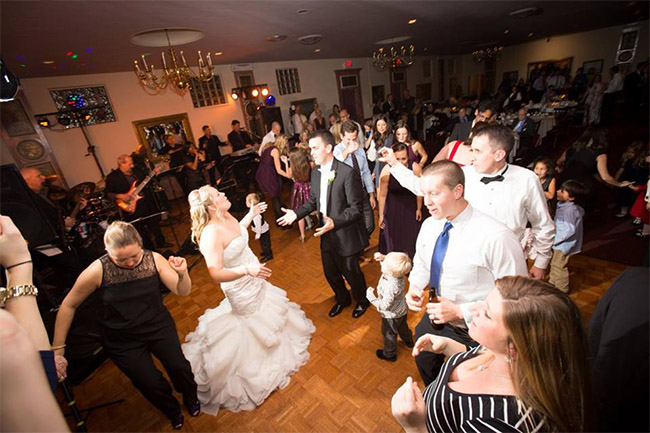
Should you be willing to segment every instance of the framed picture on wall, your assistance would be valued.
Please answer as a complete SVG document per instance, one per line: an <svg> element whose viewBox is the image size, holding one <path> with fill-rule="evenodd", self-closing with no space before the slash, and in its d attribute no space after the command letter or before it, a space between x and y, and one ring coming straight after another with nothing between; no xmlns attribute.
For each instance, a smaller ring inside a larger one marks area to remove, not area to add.
<svg viewBox="0 0 650 433"><path fill-rule="evenodd" d="M377 102L378 101L383 101L385 97L385 90L384 85L379 85L375 86L372 86L372 99L373 103Z"/></svg>
<svg viewBox="0 0 650 433"><path fill-rule="evenodd" d="M584 61L582 68L583 68L583 72L589 75L602 73L602 71L604 62L603 58L598 60Z"/></svg>
<svg viewBox="0 0 650 433"><path fill-rule="evenodd" d="M528 79L530 79L532 73L541 70L545 69L551 65L561 70L561 71L567 69L571 71L573 57L556 60L548 60L532 62L528 64L527 75Z"/></svg>
<svg viewBox="0 0 650 433"><path fill-rule="evenodd" d="M14 137L36 133L31 120L28 116L20 100L16 99L11 101L3 102L0 106L0 119L4 128L9 136Z"/></svg>

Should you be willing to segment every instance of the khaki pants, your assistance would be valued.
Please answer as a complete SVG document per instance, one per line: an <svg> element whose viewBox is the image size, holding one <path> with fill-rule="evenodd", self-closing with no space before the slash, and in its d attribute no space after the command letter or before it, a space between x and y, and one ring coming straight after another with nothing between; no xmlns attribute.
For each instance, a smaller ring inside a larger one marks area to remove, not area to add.
<svg viewBox="0 0 650 433"><path fill-rule="evenodd" d="M549 283L553 285L565 293L569 293L569 277L568 262L571 255L565 255L561 250L553 250L553 254L551 263L549 279Z"/></svg>

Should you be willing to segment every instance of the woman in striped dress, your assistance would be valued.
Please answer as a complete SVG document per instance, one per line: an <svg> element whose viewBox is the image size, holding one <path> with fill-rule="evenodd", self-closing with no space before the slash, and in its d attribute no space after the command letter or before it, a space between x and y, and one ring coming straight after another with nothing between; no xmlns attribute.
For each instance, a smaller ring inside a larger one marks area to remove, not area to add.
<svg viewBox="0 0 650 433"><path fill-rule="evenodd" d="M475 306L473 319L468 334L481 345L466 352L465 346L450 339L428 334L418 340L413 351L414 356L424 350L447 355L448 359L443 366L437 379L421 393L416 383L409 377L404 385L397 390L392 400L393 415L407 432L456 432L461 431L502 432L585 431L585 405L588 376L586 342L580 312L568 296L547 283L522 277L506 277L496 281L496 287L488 296L485 302Z"/></svg>

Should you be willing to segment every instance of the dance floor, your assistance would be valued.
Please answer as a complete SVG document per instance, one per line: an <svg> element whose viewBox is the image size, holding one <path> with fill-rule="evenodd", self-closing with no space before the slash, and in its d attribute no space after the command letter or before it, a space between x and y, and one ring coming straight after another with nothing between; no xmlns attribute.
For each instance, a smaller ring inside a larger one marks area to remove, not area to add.
<svg viewBox="0 0 650 433"><path fill-rule="evenodd" d="M373 307L359 319L353 319L351 307L332 320L326 315L334 302L332 293L322 273L319 250L319 240L310 235L304 244L300 242L297 229L282 231L272 228L271 235L275 259L268 263L273 272L270 282L286 291L290 299L300 305L317 328L309 348L310 360L294 375L286 388L275 392L259 407L252 411L234 413L223 410L215 417L205 414L193 419L186 414L184 431L245 432L367 432L401 431L391 414L390 401L395 390L410 376L419 378L410 352L402 343L398 343L398 361L391 363L377 359L374 351L382 345L380 316ZM87 422L88 431L173 431L169 421L141 395L111 361L106 361L95 373L74 389L77 405L81 408L100 404L117 399L126 399L123 403L93 411ZM571 260L572 295L587 321L601 296L626 266L589 257L577 256ZM212 282L202 259L191 272L193 288L189 297L167 296L165 302L175 320L180 340L196 327L198 318L206 309L216 307L223 298L220 288ZM367 284L375 287L380 273L379 264L372 262L363 266ZM413 330L420 318L418 314L409 313L409 324ZM177 233L187 234L188 222L177 226ZM376 231L371 242L370 257L378 244ZM259 255L259 242L251 240L251 248ZM200 256L188 257L190 263ZM171 240L171 233L167 230L166 237Z"/></svg>

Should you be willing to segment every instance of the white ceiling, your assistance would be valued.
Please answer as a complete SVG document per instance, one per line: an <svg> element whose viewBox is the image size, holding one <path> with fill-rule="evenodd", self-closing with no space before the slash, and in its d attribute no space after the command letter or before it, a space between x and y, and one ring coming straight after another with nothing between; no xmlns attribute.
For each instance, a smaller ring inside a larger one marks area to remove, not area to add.
<svg viewBox="0 0 650 433"><path fill-rule="evenodd" d="M151 61L159 68L159 48L138 47L129 42L130 36L143 30L161 27L193 27L205 32L205 39L184 46L191 64L196 64L195 51L223 52L222 56L213 58L217 64L225 64L305 59L367 57L378 48L375 41L403 35L411 36L418 55L437 55L466 53L490 43L512 45L538 38L624 24L648 19L648 1L395 1L391 0L357 1L299 0L179 1L87 1L0 1L1 23L1 51L7 66L21 78L126 71L131 69L133 60L148 52L155 56ZM508 15L511 11L532 6L542 7L542 15L516 20ZM323 40L315 45L305 46L297 42L298 37L316 33L323 34ZM287 40L275 43L267 42L265 38L275 34L288 35ZM406 23L411 17L419 20L413 26ZM76 60L65 54L71 51L79 55ZM297 14L300 9L308 9L308 14ZM54 60L52 65L42 64L46 60Z"/></svg>

